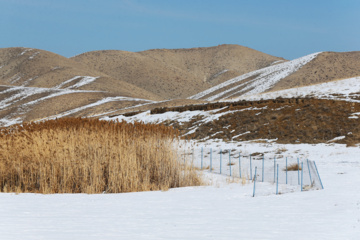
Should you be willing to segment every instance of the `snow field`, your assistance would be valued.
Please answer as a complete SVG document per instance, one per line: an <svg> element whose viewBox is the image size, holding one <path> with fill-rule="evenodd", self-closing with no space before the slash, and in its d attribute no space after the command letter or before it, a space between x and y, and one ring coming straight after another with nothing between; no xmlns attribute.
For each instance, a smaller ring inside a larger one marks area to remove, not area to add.
<svg viewBox="0 0 360 240"><path fill-rule="evenodd" d="M301 191L301 183L303 183L303 190L318 190L322 189L321 182L321 177L317 172L313 161L308 159L307 156L295 154L286 153L287 149L284 148L278 149L274 152L268 152L272 145L264 142L261 152L250 152L238 145L231 149L222 149L218 147L212 148L201 146L189 146L184 152L180 161L213 174L219 174L249 181L253 181L255 177L255 168L257 168L256 181L274 183L274 191L270 194L276 194L275 188L276 182L282 187L278 189L280 194L297 191ZM286 167L293 165L299 164L300 171L285 171ZM303 172L301 170L301 164L302 166ZM234 180L239 182L240 180Z"/></svg>
<svg viewBox="0 0 360 240"><path fill-rule="evenodd" d="M209 141L202 143L193 141L187 143L185 149L202 146L225 149L240 148L244 153L265 152L270 155L286 149L282 154L296 155L315 160L324 184L325 190L298 192L274 195L274 184L258 182L256 186L259 191L258 196L252 197L253 183L243 184L226 176L202 171L205 179L209 181L209 186L172 189L165 191L113 194L97 194L93 195L79 194L58 194L52 195L30 194L0 194L0 231L3 239L152 239L353 239L357 239L360 234L360 148L336 144L323 144L311 145L307 144L287 145L273 143L239 142L227 143L220 141Z"/></svg>

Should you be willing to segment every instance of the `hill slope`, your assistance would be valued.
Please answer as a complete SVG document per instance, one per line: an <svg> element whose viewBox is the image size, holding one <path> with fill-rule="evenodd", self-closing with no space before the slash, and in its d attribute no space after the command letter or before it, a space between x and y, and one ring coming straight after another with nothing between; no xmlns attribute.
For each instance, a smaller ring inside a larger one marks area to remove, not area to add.
<svg viewBox="0 0 360 240"><path fill-rule="evenodd" d="M239 75L268 66L277 61L284 61L284 59L268 55L252 49L236 45L221 45L216 47L184 49L158 49L135 53L115 50L89 52L73 57L73 60L114 77L143 88L166 99L185 98Z"/></svg>
<svg viewBox="0 0 360 240"><path fill-rule="evenodd" d="M294 88L328 82L336 80L352 78L360 76L360 52L338 53L325 52L312 54L287 62L283 62L264 68L247 73L224 82L197 94L193 95L188 99L199 99L211 101L249 96L266 92Z"/></svg>
<svg viewBox="0 0 360 240"><path fill-rule="evenodd" d="M161 100L162 98L141 88L111 77L103 73L93 70L82 64L56 54L42 50L25 48L8 48L6 49L0 49L0 126L5 126L24 121L28 121L51 116L66 116L71 114L74 116L85 116L110 111L143 103L150 102L146 99ZM98 108L100 104L103 108Z"/></svg>
<svg viewBox="0 0 360 240"><path fill-rule="evenodd" d="M11 86L36 87L45 88L89 90L103 91L123 96L148 98L149 99L160 100L161 98L141 88L111 77L105 74L90 68L85 65L59 55L47 51L35 49L23 48L6 48L0 50L0 84Z"/></svg>

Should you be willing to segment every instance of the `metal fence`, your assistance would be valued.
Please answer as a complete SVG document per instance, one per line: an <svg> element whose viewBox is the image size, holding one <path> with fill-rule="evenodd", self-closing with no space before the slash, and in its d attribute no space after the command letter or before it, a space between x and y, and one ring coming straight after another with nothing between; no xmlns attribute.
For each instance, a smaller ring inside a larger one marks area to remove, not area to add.
<svg viewBox="0 0 360 240"><path fill-rule="evenodd" d="M315 161L294 157L280 157L273 154L266 155L261 153L243 154L239 151L206 148L202 147L185 151L183 155L183 160L185 164L191 164L200 169L205 171L247 180L254 182L254 189L253 196L255 196L256 186L256 182L264 182L273 183L277 194L283 193L279 190L279 185L282 185L283 190L287 186L294 186L291 191L303 191L324 189Z"/></svg>

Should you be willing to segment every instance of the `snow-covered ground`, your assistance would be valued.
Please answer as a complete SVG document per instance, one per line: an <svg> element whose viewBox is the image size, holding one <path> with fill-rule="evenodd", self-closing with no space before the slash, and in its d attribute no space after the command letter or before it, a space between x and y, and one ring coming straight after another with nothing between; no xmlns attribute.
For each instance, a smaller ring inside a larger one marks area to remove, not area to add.
<svg viewBox="0 0 360 240"><path fill-rule="evenodd" d="M279 195L274 194L275 184L257 182L256 188L258 195L252 197L253 186L251 182L243 183L218 174L204 172L204 177L212 185L208 186L182 188L165 191L113 194L97 194L93 195L79 194L56 194L52 195L30 194L0 194L0 225L1 239L148 239L348 239L360 239L360 148L336 144L326 144L310 145L306 144L290 145L279 144L269 141L263 143L247 142L226 143L214 141L202 143L191 142L188 146L199 148L203 146L207 148L237 149L243 152L265 152L267 156L281 152L283 157L291 156L315 160L324 184L324 190L287 193Z"/></svg>

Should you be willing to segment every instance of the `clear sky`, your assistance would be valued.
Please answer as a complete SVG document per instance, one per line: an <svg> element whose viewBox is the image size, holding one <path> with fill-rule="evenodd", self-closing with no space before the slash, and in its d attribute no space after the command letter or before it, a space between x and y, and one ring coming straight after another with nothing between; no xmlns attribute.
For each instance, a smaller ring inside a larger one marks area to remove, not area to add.
<svg viewBox="0 0 360 240"><path fill-rule="evenodd" d="M246 46L276 56L292 59L320 51L360 51L360 0L354 0L0 0L0 48L13 47L27 47L43 49L68 57L88 51L113 49L131 51L140 51L157 48L183 48L215 46L221 44L237 44Z"/></svg>

